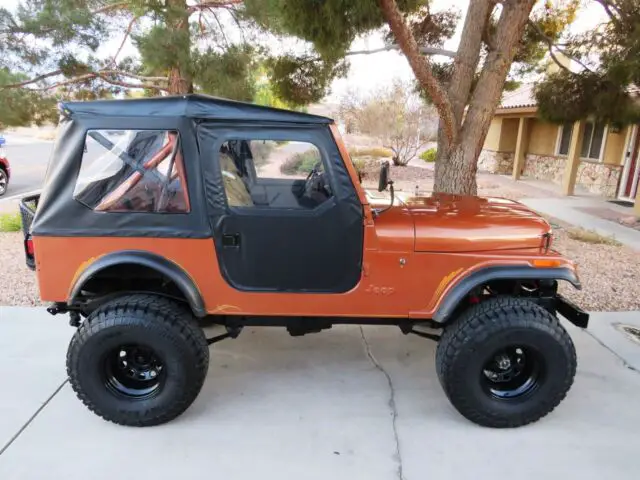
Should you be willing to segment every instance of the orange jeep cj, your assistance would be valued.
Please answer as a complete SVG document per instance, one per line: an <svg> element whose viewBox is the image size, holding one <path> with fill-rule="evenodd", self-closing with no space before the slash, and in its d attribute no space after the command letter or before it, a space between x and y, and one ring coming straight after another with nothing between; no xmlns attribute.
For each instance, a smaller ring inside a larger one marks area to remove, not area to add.
<svg viewBox="0 0 640 480"><path fill-rule="evenodd" d="M438 378L453 406L472 422L491 427L517 427L537 420L554 409L567 394L576 371L576 350L557 315L584 329L589 316L557 293L558 280L581 288L574 264L552 249L552 232L548 222L517 202L499 198L394 195L388 162L381 165L378 191L364 190L333 120L324 117L197 95L162 98L61 103L59 132L41 196L24 198L21 204L27 263L36 271L42 299L51 302L49 313L68 313L76 331L68 347L67 368L72 387L87 407L103 418L122 425L148 426L167 422L184 412L197 396L206 378L210 344L237 336L245 326L283 326L293 336L322 331L336 324L391 325L438 342L436 361ZM213 323L227 329L223 334L207 339L202 327Z"/></svg>

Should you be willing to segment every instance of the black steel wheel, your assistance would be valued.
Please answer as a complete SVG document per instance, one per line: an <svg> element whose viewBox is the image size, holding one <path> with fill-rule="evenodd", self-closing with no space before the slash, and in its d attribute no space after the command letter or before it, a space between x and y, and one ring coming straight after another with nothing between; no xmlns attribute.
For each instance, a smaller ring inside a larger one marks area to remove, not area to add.
<svg viewBox="0 0 640 480"><path fill-rule="evenodd" d="M151 398L159 393L163 380L163 365L162 361L153 349L145 345L129 344L116 347L105 354L103 372L105 385L111 392L124 398L140 400Z"/></svg>
<svg viewBox="0 0 640 480"><path fill-rule="evenodd" d="M515 345L510 345L492 354L483 367L483 386L495 398L508 400L527 395L535 391L543 380L544 363L537 351L527 347Z"/></svg>
<svg viewBox="0 0 640 480"><path fill-rule="evenodd" d="M436 357L436 366L440 382L454 407L468 419L480 425L499 428L516 427L536 421L551 412L565 397L572 384L576 369L576 352L570 337L554 315L535 303L523 298L496 297L469 308L457 319L447 326L438 346Z"/></svg>
<svg viewBox="0 0 640 480"><path fill-rule="evenodd" d="M6 192L8 188L8 176L5 170L1 167L0 168L0 196L4 195Z"/></svg>
<svg viewBox="0 0 640 480"><path fill-rule="evenodd" d="M170 421L185 411L196 398L205 380L209 361L208 345L202 329L198 327L190 312L181 305L169 299L153 295L140 294L125 296L101 306L84 321L71 340L67 355L67 370L72 388L89 409L105 419L121 425L140 426L158 425Z"/></svg>

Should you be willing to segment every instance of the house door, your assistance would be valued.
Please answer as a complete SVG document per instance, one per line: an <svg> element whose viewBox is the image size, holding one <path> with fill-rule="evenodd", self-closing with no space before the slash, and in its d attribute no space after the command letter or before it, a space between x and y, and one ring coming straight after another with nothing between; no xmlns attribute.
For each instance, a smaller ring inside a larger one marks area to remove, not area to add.
<svg viewBox="0 0 640 480"><path fill-rule="evenodd" d="M621 183L619 195L621 199L630 200L634 200L638 191L640 176L640 126L634 126L627 150L624 171Z"/></svg>

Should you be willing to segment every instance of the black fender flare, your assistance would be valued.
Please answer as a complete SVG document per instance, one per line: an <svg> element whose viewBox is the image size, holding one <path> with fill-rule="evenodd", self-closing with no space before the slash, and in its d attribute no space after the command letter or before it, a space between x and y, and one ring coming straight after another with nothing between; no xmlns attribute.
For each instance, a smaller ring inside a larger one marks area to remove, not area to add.
<svg viewBox="0 0 640 480"><path fill-rule="evenodd" d="M143 266L155 270L175 283L184 296L195 316L199 318L203 317L207 314L202 297L195 283L183 269L171 261L159 255L144 251L129 250L110 253L99 258L89 265L76 279L67 302L70 306L77 299L84 284L101 271L109 267L124 264L133 264Z"/></svg>
<svg viewBox="0 0 640 480"><path fill-rule="evenodd" d="M538 268L526 266L496 266L489 267L476 271L460 280L447 294L438 307L434 315L432 320L438 323L443 323L447 321L460 301L474 288L493 280L507 280L511 279L516 280L524 280L528 279L537 280L548 279L569 281L576 289L581 290L581 284L576 274L572 269L564 267Z"/></svg>

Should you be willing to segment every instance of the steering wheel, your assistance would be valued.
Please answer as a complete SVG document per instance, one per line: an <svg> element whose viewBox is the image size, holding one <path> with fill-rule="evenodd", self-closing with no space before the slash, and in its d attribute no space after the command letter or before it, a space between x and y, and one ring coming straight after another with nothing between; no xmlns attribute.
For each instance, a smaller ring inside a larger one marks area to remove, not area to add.
<svg viewBox="0 0 640 480"><path fill-rule="evenodd" d="M327 191L327 186L325 183L321 170L322 166L322 162L318 161L306 177L304 187L300 193L300 197L305 197L313 198L319 193L325 197L327 197L331 195L330 191Z"/></svg>
<svg viewBox="0 0 640 480"><path fill-rule="evenodd" d="M305 183L305 190L311 179L320 174L320 170L322 166L322 162L318 161L311 170L306 178Z"/></svg>

